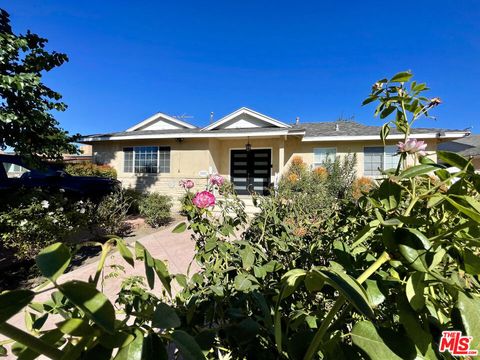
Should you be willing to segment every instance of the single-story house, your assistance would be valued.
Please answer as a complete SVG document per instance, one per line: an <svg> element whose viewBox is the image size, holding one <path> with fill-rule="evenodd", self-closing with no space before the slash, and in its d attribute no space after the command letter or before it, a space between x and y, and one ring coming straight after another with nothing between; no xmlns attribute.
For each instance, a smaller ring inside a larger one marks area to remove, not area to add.
<svg viewBox="0 0 480 360"><path fill-rule="evenodd" d="M438 145L438 149L441 150L455 152L467 158L471 159L475 169L480 170L480 135L470 135L470 136L442 143Z"/></svg>
<svg viewBox="0 0 480 360"><path fill-rule="evenodd" d="M120 181L127 187L150 191L157 191L177 197L183 193L178 181L182 179L192 179L201 187L209 174L218 173L230 180L239 194L248 194L250 189L258 193L266 193L288 167L293 157L300 156L312 168L320 165L326 160L355 153L357 157L357 176L379 176L379 170L394 167L398 161L395 144L403 138L401 134L392 130L385 147L380 139L380 127L363 125L353 121L317 122L289 124L247 108L243 107L202 128L163 113L156 114L122 132L84 136L80 142L92 145L93 161L110 165L116 169ZM468 135L468 131L427 128L415 128L411 136L426 141L433 159L439 142L461 138Z"/></svg>

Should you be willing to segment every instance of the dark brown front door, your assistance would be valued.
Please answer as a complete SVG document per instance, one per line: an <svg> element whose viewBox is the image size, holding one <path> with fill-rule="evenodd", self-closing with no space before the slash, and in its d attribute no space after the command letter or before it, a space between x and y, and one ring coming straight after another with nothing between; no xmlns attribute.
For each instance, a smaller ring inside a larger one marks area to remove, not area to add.
<svg viewBox="0 0 480 360"><path fill-rule="evenodd" d="M231 150L231 170L230 168L231 179L238 195L245 195L254 192L264 195L267 195L269 190L271 175L271 149L253 149L249 151L243 150Z"/></svg>

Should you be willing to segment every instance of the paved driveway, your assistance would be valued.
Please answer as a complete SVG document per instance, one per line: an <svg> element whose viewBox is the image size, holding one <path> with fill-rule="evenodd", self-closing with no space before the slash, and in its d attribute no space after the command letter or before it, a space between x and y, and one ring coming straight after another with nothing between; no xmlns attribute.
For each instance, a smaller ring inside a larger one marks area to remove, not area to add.
<svg viewBox="0 0 480 360"><path fill-rule="evenodd" d="M176 223L167 228L146 236L138 240L147 248L153 257L165 261L171 274L175 274L179 273L186 274L190 265L189 277L198 270L198 266L192 261L194 254L194 243L191 239L191 232L188 231L178 234L171 232ZM107 295L113 304L117 293L124 278L128 276L136 275L145 276L144 266L143 262L135 262L134 268L124 261L118 252L114 252L106 259L105 275L113 271L108 267L113 264L125 266L126 273L114 278L109 278L104 281L103 286L103 292ZM59 283L65 282L73 279L87 281L89 277L94 275L97 267L97 262L93 262L78 268L60 277ZM7 321L11 324L24 329L24 313L23 311ZM50 296L50 292L46 292L37 296L34 301L39 302L47 300ZM152 292L157 294L161 294L161 284L157 277L155 280L155 286ZM46 329L53 326L53 324L62 319L50 317L44 327ZM0 334L0 341L5 338ZM131 247L132 254L134 252L133 246Z"/></svg>

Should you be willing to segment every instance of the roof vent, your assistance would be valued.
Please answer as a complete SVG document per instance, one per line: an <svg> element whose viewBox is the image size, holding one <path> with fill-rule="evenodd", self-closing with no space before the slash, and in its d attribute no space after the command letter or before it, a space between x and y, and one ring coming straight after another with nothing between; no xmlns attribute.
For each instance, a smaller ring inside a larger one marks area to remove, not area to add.
<svg viewBox="0 0 480 360"><path fill-rule="evenodd" d="M214 118L214 112L211 112L210 115L210 123L211 125L214 121L213 122Z"/></svg>
<svg viewBox="0 0 480 360"><path fill-rule="evenodd" d="M300 117L297 116L296 119L295 124L298 125L300 121Z"/></svg>
<svg viewBox="0 0 480 360"><path fill-rule="evenodd" d="M335 125L335 131L339 131L339 125L337 122Z"/></svg>

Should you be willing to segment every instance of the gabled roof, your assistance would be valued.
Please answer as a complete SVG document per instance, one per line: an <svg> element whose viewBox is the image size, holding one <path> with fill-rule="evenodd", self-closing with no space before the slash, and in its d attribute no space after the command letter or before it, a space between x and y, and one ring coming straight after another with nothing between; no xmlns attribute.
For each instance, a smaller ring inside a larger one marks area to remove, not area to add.
<svg viewBox="0 0 480 360"><path fill-rule="evenodd" d="M174 128L183 129L181 128L193 129L198 128L193 125L161 112L158 112L152 116L133 126L126 130L127 132L143 130L150 130L149 128L160 122L174 124L170 129Z"/></svg>
<svg viewBox="0 0 480 360"><path fill-rule="evenodd" d="M256 124L249 127L259 127L257 128L266 127L289 128L292 126L275 119L245 107L242 107L211 124L207 126L202 129L204 131L208 131L222 128L222 126L235 119L245 115L257 120L259 122ZM237 128L249 128L246 126L240 126ZM258 123L264 124L259 126Z"/></svg>
<svg viewBox="0 0 480 360"><path fill-rule="evenodd" d="M302 141L333 141L376 140L380 139L381 126L374 126L366 125L353 121L337 121L333 122L300 123L293 126L292 129L302 129L306 131ZM458 138L469 134L469 131L463 130L453 130L437 128L413 128L411 131L411 137L428 138ZM402 139L404 135L394 128L392 128L387 139Z"/></svg>

